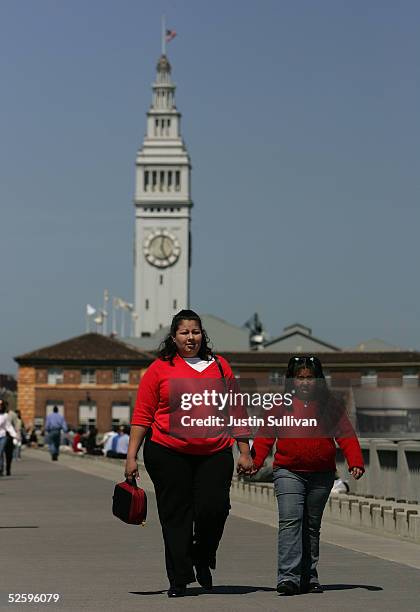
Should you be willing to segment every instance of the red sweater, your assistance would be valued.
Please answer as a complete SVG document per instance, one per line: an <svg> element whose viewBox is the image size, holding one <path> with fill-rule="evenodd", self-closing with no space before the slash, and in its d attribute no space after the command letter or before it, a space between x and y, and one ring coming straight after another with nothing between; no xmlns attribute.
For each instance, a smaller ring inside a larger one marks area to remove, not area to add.
<svg viewBox="0 0 420 612"><path fill-rule="evenodd" d="M227 434L222 433L216 437L198 438L173 436L170 432L170 381L177 379L188 379L190 383L195 381L199 383L205 379L220 379L221 375L216 362L211 363L204 371L198 372L187 363L177 354L173 360L173 365L168 361L157 359L151 364L141 379L139 386L131 423L133 425L150 426L152 430L152 441L181 452L200 455L214 453L230 447L234 442L234 438ZM223 357L218 357L227 380L234 380L234 376L228 363Z"/></svg>
<svg viewBox="0 0 420 612"><path fill-rule="evenodd" d="M356 435L353 430L350 436L348 432L345 437L322 437L300 438L296 437L272 438L257 436L254 440L252 452L255 467L261 468L275 441L276 443L276 450L274 458L273 467L283 467L292 471L315 472L334 471L336 467L336 451L335 440L342 450L348 464L349 469L356 467L364 469L364 462L360 446ZM303 408L303 402L297 398L293 398L293 411L301 415Z"/></svg>

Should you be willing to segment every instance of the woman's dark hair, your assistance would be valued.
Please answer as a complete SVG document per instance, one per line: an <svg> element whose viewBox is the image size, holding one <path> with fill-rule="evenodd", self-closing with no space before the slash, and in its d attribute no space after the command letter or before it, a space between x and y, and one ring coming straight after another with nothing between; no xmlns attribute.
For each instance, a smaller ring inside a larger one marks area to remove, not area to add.
<svg viewBox="0 0 420 612"><path fill-rule="evenodd" d="M158 350L158 357L165 361L169 361L173 366L173 360L177 353L177 349L173 337L175 336L181 321L185 320L192 321L196 321L202 333L202 340L198 356L204 360L208 360L212 355L212 351L209 345L209 339L206 332L203 327L200 316L192 310L185 309L178 312L173 318L171 324L170 331L161 343Z"/></svg>
<svg viewBox="0 0 420 612"><path fill-rule="evenodd" d="M294 380L301 369L309 369L313 374L316 380L316 386L315 399L321 403L325 403L329 401L331 397L331 393L327 385L320 360L314 356L296 356L289 359L285 377L285 392L295 394Z"/></svg>
<svg viewBox="0 0 420 612"><path fill-rule="evenodd" d="M2 398L0 400L0 413L4 414L8 409L8 405L6 400Z"/></svg>

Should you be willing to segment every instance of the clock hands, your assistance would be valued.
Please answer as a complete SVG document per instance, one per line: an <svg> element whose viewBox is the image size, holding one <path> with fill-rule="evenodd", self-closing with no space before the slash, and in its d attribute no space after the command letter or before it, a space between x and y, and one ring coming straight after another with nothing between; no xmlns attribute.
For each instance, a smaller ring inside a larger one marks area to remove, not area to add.
<svg viewBox="0 0 420 612"><path fill-rule="evenodd" d="M144 249L146 258L152 265L156 265L158 267L166 267L176 262L179 257L180 248L176 239L165 233L152 233L146 240Z"/></svg>
<svg viewBox="0 0 420 612"><path fill-rule="evenodd" d="M160 250L162 254L163 258L167 257L164 249L165 237L163 236L161 236L160 245Z"/></svg>

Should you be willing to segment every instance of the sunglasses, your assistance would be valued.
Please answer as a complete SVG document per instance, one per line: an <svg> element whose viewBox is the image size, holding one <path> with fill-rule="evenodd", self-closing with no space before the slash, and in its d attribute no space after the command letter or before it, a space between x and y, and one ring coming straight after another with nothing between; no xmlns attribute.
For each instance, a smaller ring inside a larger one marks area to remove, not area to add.
<svg viewBox="0 0 420 612"><path fill-rule="evenodd" d="M289 359L288 367L291 367L293 365L298 365L302 364L307 365L308 363L311 365L315 365L321 367L321 363L319 359L317 357L313 356L294 356Z"/></svg>

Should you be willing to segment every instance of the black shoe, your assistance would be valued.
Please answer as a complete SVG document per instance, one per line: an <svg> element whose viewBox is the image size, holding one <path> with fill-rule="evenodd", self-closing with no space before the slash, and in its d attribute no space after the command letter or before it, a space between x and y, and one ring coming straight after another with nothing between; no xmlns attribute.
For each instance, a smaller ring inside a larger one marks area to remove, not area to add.
<svg viewBox="0 0 420 612"><path fill-rule="evenodd" d="M167 596L170 598L178 597L182 597L186 595L186 585L172 585L174 586L170 586L169 591L168 589Z"/></svg>
<svg viewBox="0 0 420 612"><path fill-rule="evenodd" d="M281 595L285 595L290 596L295 595L299 593L299 589L295 583L289 580L287 580L280 582L277 586L277 592Z"/></svg>
<svg viewBox="0 0 420 612"><path fill-rule="evenodd" d="M313 583L309 585L307 592L310 593L324 593L324 590L322 586L318 583Z"/></svg>
<svg viewBox="0 0 420 612"><path fill-rule="evenodd" d="M196 580L204 589L208 590L212 590L213 586L212 579L212 575L208 566L204 566L198 565L196 568Z"/></svg>
<svg viewBox="0 0 420 612"><path fill-rule="evenodd" d="M52 456L52 460L55 461L59 460L58 459L58 455L57 454L53 454Z"/></svg>

